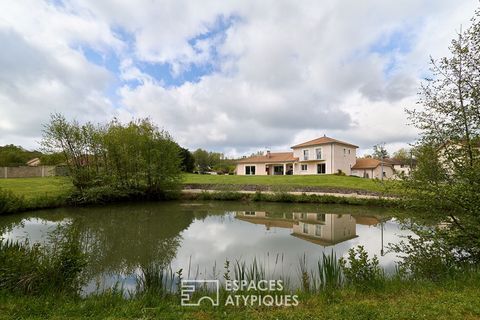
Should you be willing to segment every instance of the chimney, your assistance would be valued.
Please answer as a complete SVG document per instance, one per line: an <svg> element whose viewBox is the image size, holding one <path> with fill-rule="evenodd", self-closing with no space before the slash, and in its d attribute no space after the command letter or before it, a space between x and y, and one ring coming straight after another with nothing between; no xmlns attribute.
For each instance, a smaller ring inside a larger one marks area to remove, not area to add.
<svg viewBox="0 0 480 320"><path fill-rule="evenodd" d="M272 157L271 156L270 150L267 150L266 153L266 157L268 158Z"/></svg>

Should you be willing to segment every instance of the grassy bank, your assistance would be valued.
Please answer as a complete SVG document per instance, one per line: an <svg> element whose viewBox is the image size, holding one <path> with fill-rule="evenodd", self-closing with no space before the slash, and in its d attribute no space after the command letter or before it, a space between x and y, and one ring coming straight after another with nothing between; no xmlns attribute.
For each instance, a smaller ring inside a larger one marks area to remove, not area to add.
<svg viewBox="0 0 480 320"><path fill-rule="evenodd" d="M369 291L361 291L351 288L347 288L336 291L333 295L319 294L300 294L300 304L296 307L260 307L239 308L235 307L183 307L179 305L179 298L175 296L164 298L152 295L144 295L127 300L117 293L105 293L84 298L71 298L60 296L16 296L0 292L0 319L27 318L55 318L59 319L68 318L76 319L87 318L101 319L105 318L126 319L141 318L154 319L478 319L480 315L480 276L477 272L440 283L428 282L408 282L388 281L381 290Z"/></svg>
<svg viewBox="0 0 480 320"><path fill-rule="evenodd" d="M206 191L199 193L185 193L180 196L184 200L205 200L209 201L213 200L228 201L244 201L267 202L301 203L330 204L359 205L373 206L390 207L398 206L400 204L397 200L386 198L359 198L328 195L302 194L292 194L285 192L266 193L262 192L248 193L244 193L233 191Z"/></svg>
<svg viewBox="0 0 480 320"><path fill-rule="evenodd" d="M302 175L268 176L248 176L226 175L212 175L184 174L184 184L199 184L222 185L250 185L283 187L311 187L328 189L349 190L358 190L374 192L381 192L384 188L380 182L374 180L348 176L326 175Z"/></svg>
<svg viewBox="0 0 480 320"><path fill-rule="evenodd" d="M384 188L380 182L369 179L358 178L354 177L330 175L280 176L247 176L225 175L212 175L184 174L184 178L183 183L189 185L217 185L240 186L245 185L266 186L278 188L285 187L297 188L308 187L328 190L328 189L376 192L381 192ZM24 178L0 179L0 188L12 190L15 194L29 198L37 197L39 195L56 195L68 193L73 187L68 177L46 177L44 178Z"/></svg>
<svg viewBox="0 0 480 320"><path fill-rule="evenodd" d="M394 201L386 199L367 199L340 197L329 195L290 195L287 191L297 191L322 190L333 193L345 191L349 192L356 191L360 193L380 193L383 187L376 181L351 177L326 175L322 176L258 176L254 177L240 176L218 176L186 174L184 178L184 185L196 186L206 189L214 188L220 191L211 193L191 194L181 196L185 199L194 200L232 200L255 201L313 203L389 206L395 205ZM69 205L68 199L72 195L73 187L68 177L47 177L45 178L28 178L0 179L0 190L7 190L6 198L17 197L8 210L3 209L3 213L14 212L45 208L50 208ZM103 194L100 189L94 196L90 195L88 203L104 203L105 198L113 197L109 194ZM273 190L275 194L270 194L258 192L254 194L245 194L236 191L247 189L247 186L256 191L255 186L260 186L259 190ZM128 199L136 197L117 197L112 199Z"/></svg>

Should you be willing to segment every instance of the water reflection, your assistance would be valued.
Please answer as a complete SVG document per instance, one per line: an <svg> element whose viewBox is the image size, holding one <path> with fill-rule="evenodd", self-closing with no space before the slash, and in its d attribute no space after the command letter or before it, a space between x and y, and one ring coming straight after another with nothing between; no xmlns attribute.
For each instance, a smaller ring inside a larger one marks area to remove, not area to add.
<svg viewBox="0 0 480 320"><path fill-rule="evenodd" d="M313 268L323 252L335 252L338 257L346 255L347 249L362 244L370 255L380 255L384 243L397 242L399 234L409 234L408 230L402 230L387 209L370 209L342 206L329 206L289 204L247 204L238 202L190 203L162 203L125 204L101 207L73 208L39 211L22 215L0 217L0 233L2 238L21 241L28 238L31 243L38 242L48 244L50 234L55 231L60 232L66 228L75 228L79 231L83 250L89 254L88 274L91 280L85 290L90 293L98 287L102 289L119 282L127 289L135 288L134 275L138 274L140 269L153 263L171 266L173 270L183 269L185 277L193 274L207 278L220 270L226 260L234 261L238 259L249 262L255 258L263 263L268 271L279 267L273 261L281 258L281 273L295 277L298 270L298 257L304 254L309 258L309 262ZM396 257L389 254L379 258L383 267L392 268Z"/></svg>
<svg viewBox="0 0 480 320"><path fill-rule="evenodd" d="M290 229L293 236L306 241L323 246L331 246L357 237L356 230L357 223L368 223L368 225L375 225L380 222L378 218L374 217L358 217L358 220L349 214L336 214L303 212L284 213L280 216L263 211L243 211L235 213L235 218L249 223L265 225L266 230L270 230L270 228L274 227Z"/></svg>

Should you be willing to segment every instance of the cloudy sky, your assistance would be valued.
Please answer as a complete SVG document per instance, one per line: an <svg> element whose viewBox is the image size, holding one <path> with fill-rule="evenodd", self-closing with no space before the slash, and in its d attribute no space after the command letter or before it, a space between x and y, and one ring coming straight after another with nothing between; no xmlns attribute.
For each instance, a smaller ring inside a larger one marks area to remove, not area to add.
<svg viewBox="0 0 480 320"><path fill-rule="evenodd" d="M18 0L0 2L0 145L12 143L38 149L42 125L53 111L81 121L103 122L115 116L124 121L137 117L151 117L160 127L169 131L180 144L191 149L200 147L239 156L262 149L287 150L292 144L325 135L360 145L360 154L368 151L374 143L385 142L391 151L416 140L416 131L407 125L404 109L415 105L419 83L428 73L428 56L440 57L447 54L447 46L461 26L466 27L479 3L475 0L364 0L296 1L262 0L242 1L71 0Z"/></svg>

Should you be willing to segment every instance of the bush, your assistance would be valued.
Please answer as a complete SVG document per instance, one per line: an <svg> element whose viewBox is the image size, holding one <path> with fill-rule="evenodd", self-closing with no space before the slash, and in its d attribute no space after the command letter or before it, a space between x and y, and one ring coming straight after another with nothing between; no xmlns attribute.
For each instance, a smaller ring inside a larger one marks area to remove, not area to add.
<svg viewBox="0 0 480 320"><path fill-rule="evenodd" d="M2 189L0 187L0 214L4 214L16 212L21 210L25 207L24 199L15 195L11 191Z"/></svg>
<svg viewBox="0 0 480 320"><path fill-rule="evenodd" d="M457 260L453 250L449 249L449 245L445 243L441 237L437 237L434 230L418 232L418 237L407 236L407 242L403 241L398 244L390 244L390 249L397 253L401 253L402 260L398 263L398 267L401 274L414 279L426 279L434 281L438 281L455 274L457 269L463 265L462 262Z"/></svg>
<svg viewBox="0 0 480 320"><path fill-rule="evenodd" d="M361 289L378 286L384 278L383 270L379 266L379 262L376 255L371 259L369 259L368 255L363 246L358 246L356 249L354 248L349 249L348 254L348 262L343 257L339 259L340 266L344 275L346 283Z"/></svg>

